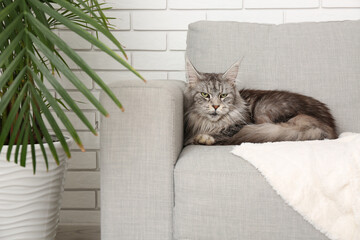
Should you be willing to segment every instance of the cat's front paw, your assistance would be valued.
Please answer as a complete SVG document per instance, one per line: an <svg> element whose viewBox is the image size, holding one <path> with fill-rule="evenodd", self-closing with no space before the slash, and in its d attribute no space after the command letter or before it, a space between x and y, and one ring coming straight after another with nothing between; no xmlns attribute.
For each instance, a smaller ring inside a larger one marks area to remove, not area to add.
<svg viewBox="0 0 360 240"><path fill-rule="evenodd" d="M200 134L198 135L194 138L195 144L209 145L213 145L215 143L215 139L211 136L206 134Z"/></svg>

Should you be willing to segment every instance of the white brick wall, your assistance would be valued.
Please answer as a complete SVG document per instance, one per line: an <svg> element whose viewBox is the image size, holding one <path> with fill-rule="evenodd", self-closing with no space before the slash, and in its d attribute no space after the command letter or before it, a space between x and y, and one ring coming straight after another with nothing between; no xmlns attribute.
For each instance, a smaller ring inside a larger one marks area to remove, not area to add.
<svg viewBox="0 0 360 240"><path fill-rule="evenodd" d="M205 20L206 16L205 11L181 11L177 10L169 11L158 10L156 11L134 11L132 14L132 26L134 30L186 30L189 23L201 20Z"/></svg>
<svg viewBox="0 0 360 240"><path fill-rule="evenodd" d="M81 190L83 191L68 191L64 192L62 204L62 208L64 209L68 208L89 209L94 209L96 206L96 195L95 191L85 191Z"/></svg>
<svg viewBox="0 0 360 240"><path fill-rule="evenodd" d="M352 7L360 7L360 0L322 0L323 6L324 7L335 8L342 7L346 8L347 7L351 8Z"/></svg>
<svg viewBox="0 0 360 240"><path fill-rule="evenodd" d="M117 39L121 39L121 43L125 50L157 50L162 51L166 50L167 43L166 40L166 32L132 32L114 32L113 34ZM98 38L105 43L113 49L117 49L115 45L112 42L102 35Z"/></svg>
<svg viewBox="0 0 360 240"><path fill-rule="evenodd" d="M87 151L85 152L72 152L72 156L69 160L68 158L68 168L71 170L96 170L97 166L97 152L95 151Z"/></svg>
<svg viewBox="0 0 360 240"><path fill-rule="evenodd" d="M88 65L94 69L95 70L123 70L126 68L121 65L115 60L104 52L96 51L82 51L80 52L76 52L80 55L79 56L87 60ZM69 63L69 67L74 70L79 70L81 69L66 56L64 56L64 60L65 58ZM131 54L127 57L129 58L128 62L131 62ZM119 55L123 55L122 54L119 50L118 53Z"/></svg>
<svg viewBox="0 0 360 240"><path fill-rule="evenodd" d="M255 8L259 9L270 8L318 8L319 6L319 0L245 0L245 8Z"/></svg>
<svg viewBox="0 0 360 240"><path fill-rule="evenodd" d="M161 70L183 70L185 65L184 60L184 52L180 52L176 51L177 52L134 52L132 56L133 56L133 67L139 70L156 70L154 69Z"/></svg>
<svg viewBox="0 0 360 240"><path fill-rule="evenodd" d="M76 50L90 50L92 46L91 43L90 43L71 31L59 31L59 37L60 37L69 44L70 47Z"/></svg>
<svg viewBox="0 0 360 240"><path fill-rule="evenodd" d="M360 19L360 0L101 0L110 4L114 9L107 11L107 15L116 18L110 21L114 26L114 34L124 46L128 54L130 63L148 80L159 79L174 79L185 80L184 67L184 55L186 47L186 31L189 23L200 20L222 20L279 24L292 22L341 20L351 20ZM72 157L68 162L68 170L61 214L61 224L87 224L91 225L100 223L100 179L99 138L92 135L76 117L72 112L67 114L78 130L87 151L83 153L74 145ZM80 55L84 57L103 79L107 83L125 80L139 81L135 75L125 70L122 66L92 45L88 44L72 33L66 30L59 30L58 34L68 42ZM67 80L59 79L64 88L69 89L76 100L86 102L79 105L94 126L99 120L99 115L89 103L75 89ZM77 76L83 80L85 85L98 97L99 87L95 84L73 64L70 64ZM105 40L100 34L99 39ZM113 48L112 44L106 41Z"/></svg>
<svg viewBox="0 0 360 240"><path fill-rule="evenodd" d="M211 0L213 1L205 0L195 0L197 1L191 0L168 0L169 8L172 9L241 9L242 7L242 1L240 0Z"/></svg>
<svg viewBox="0 0 360 240"><path fill-rule="evenodd" d="M350 9L346 8L348 9L331 9L309 10L289 10L285 11L284 20L286 23L293 22L299 22L300 20L304 22L319 21L333 21L344 20L345 15L347 20L355 20L359 19L360 13L360 8L356 9Z"/></svg>
<svg viewBox="0 0 360 240"><path fill-rule="evenodd" d="M207 20L218 21L232 21L247 22L264 23L279 24L283 23L283 12L285 11L279 10L274 10L270 9L268 10L252 10L246 11L248 10L242 11L225 10L217 11L219 10L209 11L207 13Z"/></svg>
<svg viewBox="0 0 360 240"><path fill-rule="evenodd" d="M105 2L109 4L114 9L126 9L130 10L135 9L166 9L166 0L104 0L101 2Z"/></svg>
<svg viewBox="0 0 360 240"><path fill-rule="evenodd" d="M185 50L186 48L186 42L187 32L185 31L179 31L175 32L169 32L168 35L168 49L171 50Z"/></svg>
<svg viewBox="0 0 360 240"><path fill-rule="evenodd" d="M114 29L115 30L129 30L131 29L130 22L130 12L125 11L108 10L106 14L107 14L107 16L115 19L110 19L109 21L112 26Z"/></svg>

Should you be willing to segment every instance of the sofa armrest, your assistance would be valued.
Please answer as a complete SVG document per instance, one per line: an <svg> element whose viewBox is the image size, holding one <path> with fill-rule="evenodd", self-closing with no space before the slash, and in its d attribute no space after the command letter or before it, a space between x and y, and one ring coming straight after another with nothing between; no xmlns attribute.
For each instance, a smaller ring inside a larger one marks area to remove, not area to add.
<svg viewBox="0 0 360 240"><path fill-rule="evenodd" d="M173 172L174 166L183 146L183 96L184 82L171 80L143 82L135 80L131 81L119 82L110 86L125 108L125 112L121 112L103 92L100 97L101 102L109 112L110 118L101 118L101 125L101 230L102 240L130 239L132 240L141 239L167 240L172 239L173 225L173 207L174 203Z"/></svg>

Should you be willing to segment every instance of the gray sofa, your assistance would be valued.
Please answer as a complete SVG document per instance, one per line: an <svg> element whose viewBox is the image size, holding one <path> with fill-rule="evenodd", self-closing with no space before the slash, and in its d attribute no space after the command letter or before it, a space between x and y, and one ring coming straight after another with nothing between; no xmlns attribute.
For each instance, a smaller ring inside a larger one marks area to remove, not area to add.
<svg viewBox="0 0 360 240"><path fill-rule="evenodd" d="M172 80L150 81L146 84L139 81L124 81L112 85L112 89L124 104L126 111L122 114L106 96L101 94L101 102L109 109L111 118L101 121L101 240L136 239L153 240L173 239L182 240L226 240L230 239L251 240L323 240L328 238L313 227L279 197L256 169L244 160L231 154L232 146L188 146L183 149L183 96L184 82ZM223 72L238 59L244 57L238 77L240 87L263 89L277 89L288 90L312 96L328 104L337 121L339 132L349 131L360 132L360 21L352 21L321 23L305 23L274 25L227 22L213 22L201 21L189 25L187 44L187 54L194 65L200 72Z"/></svg>

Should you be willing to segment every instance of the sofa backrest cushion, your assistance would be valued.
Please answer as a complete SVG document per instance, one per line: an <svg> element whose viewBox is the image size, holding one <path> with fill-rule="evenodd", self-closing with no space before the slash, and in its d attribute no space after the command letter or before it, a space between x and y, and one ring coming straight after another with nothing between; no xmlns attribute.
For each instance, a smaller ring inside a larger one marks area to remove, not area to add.
<svg viewBox="0 0 360 240"><path fill-rule="evenodd" d="M189 25L187 41L187 55L197 70L201 72L224 72L237 60L242 59L241 66L237 77L241 87L267 90L269 89L288 90L314 97L328 105L337 121L339 132L349 131L360 132L360 21L327 22L317 23L296 23L277 25L249 23L200 21Z"/></svg>

